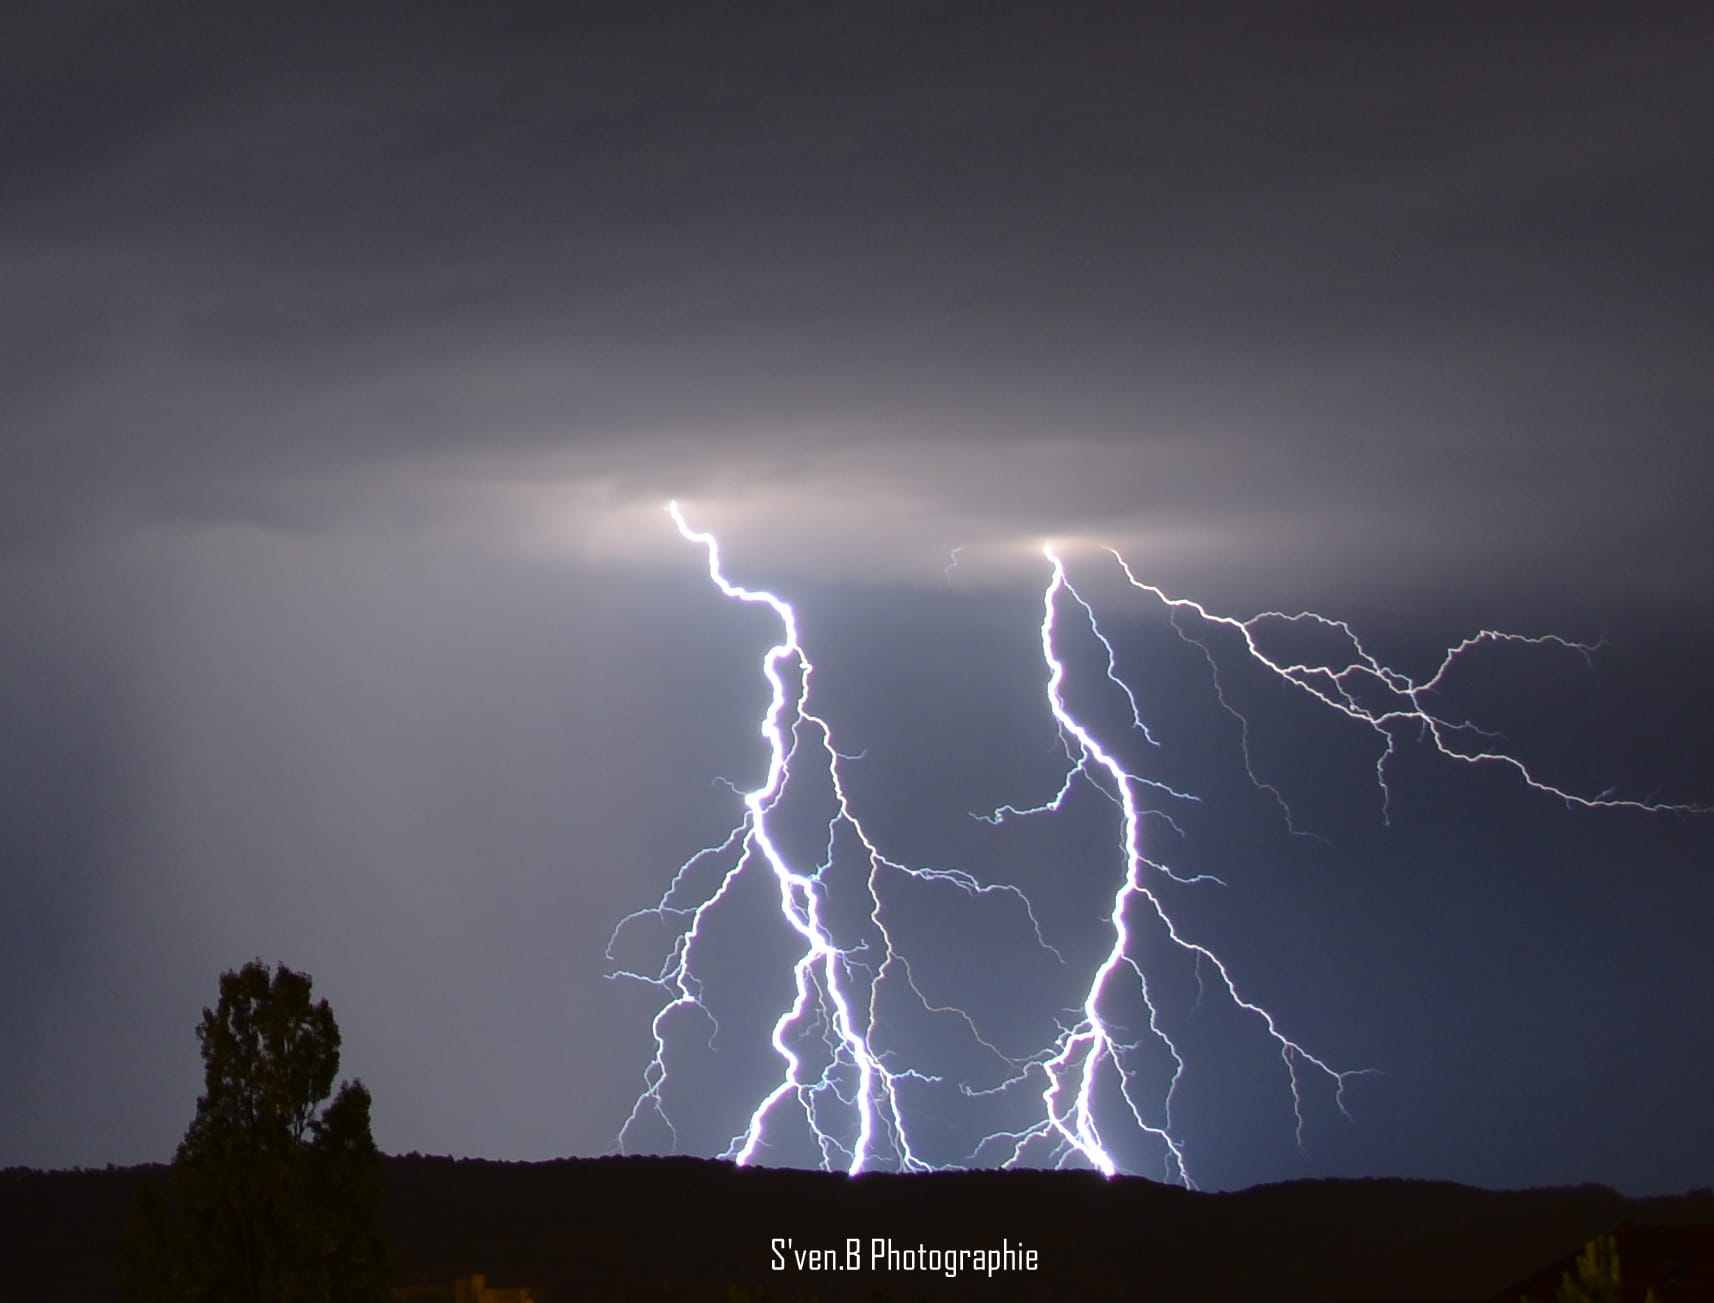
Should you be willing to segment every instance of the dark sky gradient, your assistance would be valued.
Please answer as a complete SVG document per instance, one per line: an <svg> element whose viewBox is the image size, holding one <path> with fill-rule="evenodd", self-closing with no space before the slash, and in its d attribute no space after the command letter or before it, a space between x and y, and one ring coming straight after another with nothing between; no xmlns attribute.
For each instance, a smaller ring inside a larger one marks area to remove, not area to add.
<svg viewBox="0 0 1714 1303"><path fill-rule="evenodd" d="M649 992L603 981L607 933L733 812L713 774L755 782L765 619L723 605L659 508L672 495L729 541L733 575L793 597L875 832L894 855L1039 883L1038 903L1075 948L1112 867L1101 808L998 837L967 817L1053 782L1036 634L1043 534L1120 545L1143 575L1232 611L1313 605L1352 618L1410 670L1483 625L1610 640L1591 671L1567 653L1486 657L1459 691L1555 782L1670 802L1714 799L1714 386L1714 97L1706 77L1714 17L1704 6L920 4L548 4L181 7L25 2L0 19L0 1165L164 1159L189 1119L200 1075L192 1029L220 971L258 955L309 970L336 1008L385 1148L529 1158L607 1150L648 1061ZM1352 1124L1312 1100L1307 1157L1291 1146L1289 1104L1253 1044L1216 1036L1183 1120L1205 1186L1322 1174L1442 1176L1499 1186L1600 1179L1643 1194L1713 1181L1714 819L1568 811L1502 775L1400 756L1391 829L1382 826L1368 743L1258 694L1257 754L1324 842L1293 838L1254 788L1202 664L1084 548L1072 552L1162 740L1159 775L1202 795L1172 862L1229 879L1181 908L1304 1042L1339 1063L1385 1070L1351 1086ZM948 992L1017 950L1007 919L960 919L929 897L912 908ZM708 1091L686 1105L686 1148L722 1149L751 1057L737 998ZM974 986L991 1024L1024 1037L1026 994ZM732 990L767 933L730 941Z"/></svg>

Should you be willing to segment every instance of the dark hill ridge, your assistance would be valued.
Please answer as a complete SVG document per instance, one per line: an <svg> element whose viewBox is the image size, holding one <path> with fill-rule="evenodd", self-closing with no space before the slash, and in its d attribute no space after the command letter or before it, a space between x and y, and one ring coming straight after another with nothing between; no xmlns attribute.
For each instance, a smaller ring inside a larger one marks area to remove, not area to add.
<svg viewBox="0 0 1714 1303"><path fill-rule="evenodd" d="M1189 1192L1138 1178L1103 1179L1088 1173L987 1172L847 1177L680 1158L610 1158L511 1163L412 1156L387 1159L385 1223L401 1283L441 1282L477 1270L497 1285L531 1285L544 1303L586 1299L725 1299L732 1283L779 1300L911 1299L1414 1300L1484 1299L1615 1226L1714 1223L1714 1193L1631 1201L1601 1186L1499 1193L1439 1182L1370 1179L1302 1181L1219 1194ZM0 1174L0 1253L6 1298L115 1299L111 1265L126 1207L148 1168L42 1173L12 1168ZM907 1249L999 1249L1003 1239L1037 1254L1038 1270L994 1275L870 1270L866 1260L876 1236ZM860 1239L864 1269L842 1270L770 1269L772 1240L844 1253L847 1238Z"/></svg>

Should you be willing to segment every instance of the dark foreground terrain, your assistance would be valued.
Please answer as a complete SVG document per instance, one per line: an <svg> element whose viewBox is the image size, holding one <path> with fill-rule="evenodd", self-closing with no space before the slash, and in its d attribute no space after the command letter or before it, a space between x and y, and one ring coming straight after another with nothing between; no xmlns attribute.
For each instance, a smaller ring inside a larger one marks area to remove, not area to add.
<svg viewBox="0 0 1714 1303"><path fill-rule="evenodd" d="M612 1158L525 1164L410 1156L386 1159L386 1224L400 1283L445 1282L468 1272L484 1272L493 1286L531 1285L542 1303L587 1299L725 1299L732 1284L773 1300L1056 1299L1454 1300L1491 1298L1594 1236L1627 1222L1643 1225L1714 1223L1714 1193L1632 1201L1600 1186L1498 1193L1443 1183L1396 1180L1308 1180L1222 1194L1193 1193L1141 1179L1038 1172L844 1176L756 1169L685 1158ZM49 1172L0 1171L0 1259L4 1299L115 1300L112 1264L125 1213L140 1181L157 1168ZM998 1249L1003 1241L1036 1253L1038 1270L982 1274L875 1269L868 1260L877 1236L899 1249ZM860 1240L858 1270L800 1268L788 1249L783 1270L772 1270L772 1241L790 1238L793 1249L824 1248L843 1264L848 1239Z"/></svg>

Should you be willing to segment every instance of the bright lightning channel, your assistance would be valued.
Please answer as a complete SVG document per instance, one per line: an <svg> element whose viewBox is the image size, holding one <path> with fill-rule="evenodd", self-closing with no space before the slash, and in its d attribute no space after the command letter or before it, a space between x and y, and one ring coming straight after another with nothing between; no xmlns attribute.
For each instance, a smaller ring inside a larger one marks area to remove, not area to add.
<svg viewBox="0 0 1714 1303"><path fill-rule="evenodd" d="M773 876L781 919L797 938L791 1000L773 1023L770 1039L780 1072L721 1155L742 1165L759 1158L782 1111L794 1108L814 1138L823 1168L854 1173L883 1164L906 1172L978 1164L1084 1164L1111 1176L1121 1168L1098 1114L1098 1093L1109 1080L1125 1106L1118 1122L1159 1144L1168 1176L1194 1187L1183 1140L1172 1128L1172 1103L1187 1065L1160 1020L1133 927L1145 922L1195 962L1199 984L1206 964L1233 1005L1255 1021L1282 1059L1302 1148L1305 1080L1321 1079L1346 1117L1345 1086L1368 1069L1336 1068L1284 1033L1273 1014L1241 993L1228 965L1206 946L1183 934L1150 884L1160 879L1192 883L1142 852L1142 817L1139 787L1183 802L1197 799L1128 770L1067 705L1058 616L1065 601L1076 603L1105 657L1105 677L1125 695L1132 727L1154 746L1132 689L1118 673L1116 653L1052 544L1041 549L1048 566L1040 629L1047 704L1068 764L1054 795L1032 808L1003 805L979 818L991 823L1060 811L1074 787L1086 783L1117 807L1119 874L1107 916L1112 938L1068 1024L1035 1053L1010 1057L985 1037L970 1013L924 994L887 926L883 901L896 887L945 885L970 896L1005 895L1017 901L1041 948L1066 961L1046 939L1029 898L1016 886L984 883L965 869L910 867L882 854L852 809L830 723L810 708L813 672L792 605L770 592L745 588L726 578L715 535L693 529L675 502L667 510L682 539L704 550L709 579L725 598L771 610L781 635L760 661L769 696L759 728L769 759L763 780L740 795L743 813L724 839L685 860L657 904L624 917L613 931L609 959L628 925L647 918L668 926L674 940L656 972L619 968L612 976L647 983L667 997L650 1023L655 1047L640 1094L618 1134L620 1150L647 1115L679 1139L667 1110L669 1023L685 1012L708 1019L696 962L706 923L750 864ZM1202 649L1221 705L1240 723L1246 772L1281 807L1288 828L1297 831L1283 794L1257 776L1250 758L1249 723L1228 701L1211 637L1219 629L1234 635L1246 658L1313 700L1374 732L1381 744L1374 768L1385 818L1390 797L1386 768L1402 732L1421 734L1444 756L1464 764L1509 766L1527 786L1578 808L1706 813L1706 806L1581 796L1542 780L1474 724L1437 716L1429 702L1461 658L1492 644L1555 645L1589 656L1596 648L1551 635L1533 638L1486 629L1448 649L1433 674L1419 682L1377 660L1347 623L1310 612L1229 617L1139 580L1121 554L1108 549L1130 586L1164 605L1178 636ZM897 1052L875 1049L884 998L896 991L929 1013L956 1018L1004 1070L991 1085L956 1084L966 1099L1036 1097L1033 1121L984 1135L960 1164L931 1163L911 1143L909 1092L943 1084L941 1077L897 1062ZM813 866L794 865L778 844L773 823L790 786L794 766L812 766L833 792L824 856ZM838 925L829 903L836 844L843 834L862 847L867 928ZM1350 654L1342 667L1280 659L1264 651L1260 631L1273 624L1335 632ZM1148 1043L1124 1040L1102 1010L1121 985L1133 985L1147 1013ZM1144 1100L1136 1061L1151 1042L1173 1063L1170 1081L1158 1101ZM799 1050L817 1044L819 1071ZM1368 692L1379 692L1383 705L1364 704Z"/></svg>
<svg viewBox="0 0 1714 1303"><path fill-rule="evenodd" d="M760 728L770 759L762 784L742 794L743 816L721 843L699 851L681 866L658 904L621 919L612 940L633 920L652 916L679 929L665 962L653 975L622 969L613 975L656 985L669 997L651 1022L656 1051L645 1072L645 1087L620 1132L620 1146L644 1113L655 1115L677 1138L662 1098L668 1082L666 1024L675 1013L693 1008L707 1016L693 962L705 919L719 906L746 865L760 860L776 881L781 916L802 944L792 972L795 997L775 1022L770 1040L783 1068L778 1082L758 1103L723 1155L743 1165L757 1158L769 1120L789 1101L799 1109L820 1147L822 1166L857 1173L873 1162L879 1140L900 1170L929 1170L912 1149L899 1087L939 1079L911 1069L892 1069L870 1043L883 991L902 983L928 1012L959 1017L983 1045L1010 1064L979 1032L966 1012L924 998L888 930L882 912L882 873L901 875L926 884L945 884L969 895L1001 894L1016 897L1045 949L1033 911L1021 892L1011 886L984 884L960 869L907 867L882 855L850 808L830 725L810 709L813 667L800 641L794 608L774 594L733 585L723 573L716 537L691 529L675 501L667 508L682 538L705 549L709 578L725 597L768 607L780 622L782 639L763 656L762 669L770 695ZM833 790L835 811L827 826L826 854L809 870L793 866L777 845L769 823L790 783L792 766L806 750L816 755ZM855 835L867 863L868 914L883 958L877 965L866 958L874 943L864 937L841 945L825 915L835 844L842 830ZM716 887L692 905L678 903L704 861L726 862ZM828 1053L825 1068L810 1076L792 1041L807 1032L819 1036Z"/></svg>

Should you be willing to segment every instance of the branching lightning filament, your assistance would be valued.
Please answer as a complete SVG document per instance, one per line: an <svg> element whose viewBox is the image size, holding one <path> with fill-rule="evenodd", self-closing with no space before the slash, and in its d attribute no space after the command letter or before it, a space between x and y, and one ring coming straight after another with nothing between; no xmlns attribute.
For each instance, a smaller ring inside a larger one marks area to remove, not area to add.
<svg viewBox="0 0 1714 1303"><path fill-rule="evenodd" d="M1241 990L1231 964L1175 921L1158 889L1167 881L1190 882L1144 852L1144 817L1171 818L1146 802L1197 799L1132 770L1067 703L1066 615L1075 611L1105 658L1105 677L1127 702L1129 729L1155 746L1111 643L1054 546L1046 547L1040 637L1047 709L1063 745L1066 767L1053 795L1033 807L1003 805L980 817L996 827L1027 816L1058 816L1074 790L1093 789L1113 806L1113 866L1101 958L1076 986L1083 993L1049 1042L1021 1052L963 1008L921 986L896 935L899 917L932 891L1005 904L1044 954L1067 964L1024 891L959 868L912 866L884 855L854 810L832 723L812 704L814 672L792 605L770 592L745 588L727 578L714 535L694 529L674 503L667 510L682 539L704 551L709 579L724 598L770 610L780 635L759 661L768 696L759 728L768 764L759 784L738 793L742 812L726 837L685 860L657 904L621 919L607 953L612 960L626 929L651 921L671 937L659 968L619 967L612 975L648 984L664 997L652 1021L654 1050L638 1097L618 1135L623 1150L647 1120L679 1141L668 1110L673 1029L687 1016L705 1018L714 1037L701 966L710 921L730 908L741 874L767 874L792 951L788 1000L773 1021L769 1042L778 1073L735 1130L722 1156L743 1164L764 1159L782 1127L806 1128L824 1168L855 1173L878 1166L911 1172L949 1166L1078 1165L1113 1174L1143 1145L1158 1153L1167 1176L1192 1187L1192 1157L1171 1116L1187 1060L1150 989L1167 950L1190 962L1275 1051L1304 1145L1306 1090L1324 1090L1347 1117L1345 1088L1364 1068L1337 1068L1290 1036L1273 1013ZM1435 697L1457 664L1483 647L1504 643L1595 650L1556 636L1526 637L1487 629L1447 649L1434 672L1419 682L1377 660L1347 623L1310 612L1229 617L1138 579L1122 556L1109 553L1132 590L1163 607L1180 637L1202 649L1219 703L1239 721L1249 779L1278 802L1288 827L1297 830L1282 792L1258 776L1250 755L1248 723L1230 702L1222 678L1223 658L1237 656L1376 737L1375 775L1383 817L1389 812L1388 763L1403 738L1424 737L1442 756L1459 763L1510 769L1529 788L1579 808L1703 812L1708 808L1575 794L1542 779L1475 724L1436 714ZM954 1080L905 1059L889 1024L904 1015L946 1020L986 1056L986 1076ZM949 1097L1014 1116L955 1155L918 1135ZM793 785L814 781L829 802L822 853L794 857L780 831ZM1270 625L1332 635L1345 664L1294 662L1266 651ZM1110 1012L1118 1000L1141 1001L1141 1028L1121 1026ZM1163 1090L1144 1064L1170 1065Z"/></svg>

